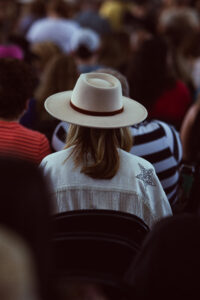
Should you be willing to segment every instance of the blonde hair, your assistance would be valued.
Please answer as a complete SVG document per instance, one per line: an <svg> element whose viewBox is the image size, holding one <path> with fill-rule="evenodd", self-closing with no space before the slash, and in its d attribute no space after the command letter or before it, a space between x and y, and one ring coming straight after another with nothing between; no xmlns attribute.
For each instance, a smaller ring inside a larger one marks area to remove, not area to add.
<svg viewBox="0 0 200 300"><path fill-rule="evenodd" d="M73 146L70 156L72 155L76 167L81 166L81 172L93 178L102 179L110 179L115 176L119 168L120 162L118 151L118 148L120 148L128 152L129 152L132 146L133 140L128 127L112 129L90 128L84 127L76 125L70 125L69 131L67 137L66 148Z"/></svg>

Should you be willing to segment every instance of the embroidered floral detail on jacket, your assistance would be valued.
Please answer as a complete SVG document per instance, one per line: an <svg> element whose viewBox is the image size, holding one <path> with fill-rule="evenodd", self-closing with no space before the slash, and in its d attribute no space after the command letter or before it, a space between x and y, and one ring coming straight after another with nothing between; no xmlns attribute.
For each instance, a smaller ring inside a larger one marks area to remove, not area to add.
<svg viewBox="0 0 200 300"><path fill-rule="evenodd" d="M154 178L154 170L152 168L148 169L147 169L139 163L138 165L139 165L141 171L142 172L135 177L137 178L143 182L145 187L145 190L147 185L153 186L156 186L156 182Z"/></svg>

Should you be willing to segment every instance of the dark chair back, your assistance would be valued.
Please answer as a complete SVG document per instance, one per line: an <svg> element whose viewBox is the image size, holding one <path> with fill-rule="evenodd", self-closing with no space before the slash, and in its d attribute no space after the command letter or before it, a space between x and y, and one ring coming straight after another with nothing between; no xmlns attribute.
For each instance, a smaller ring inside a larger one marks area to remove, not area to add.
<svg viewBox="0 0 200 300"><path fill-rule="evenodd" d="M130 264L140 249L141 244L149 229L147 225L141 219L134 215L117 211L107 210L95 210L85 210L71 211L55 215L52 219L53 230L54 234L53 238L54 260L54 272L53 277L69 280L80 280L93 282L113 286L120 286L124 276Z"/></svg>

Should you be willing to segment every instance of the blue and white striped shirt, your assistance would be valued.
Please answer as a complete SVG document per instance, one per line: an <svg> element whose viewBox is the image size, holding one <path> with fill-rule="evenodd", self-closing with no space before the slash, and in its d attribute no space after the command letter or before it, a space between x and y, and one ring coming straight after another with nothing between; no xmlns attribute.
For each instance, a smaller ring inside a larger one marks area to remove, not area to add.
<svg viewBox="0 0 200 300"><path fill-rule="evenodd" d="M149 121L145 121L135 126L131 127L131 131L134 138L134 144L131 150L131 153L144 158L153 164L157 174L166 193L171 205L175 203L177 199L177 192L179 184L179 167L182 160L182 147L180 139L179 134L174 127L164 122L157 120L153 120Z"/></svg>

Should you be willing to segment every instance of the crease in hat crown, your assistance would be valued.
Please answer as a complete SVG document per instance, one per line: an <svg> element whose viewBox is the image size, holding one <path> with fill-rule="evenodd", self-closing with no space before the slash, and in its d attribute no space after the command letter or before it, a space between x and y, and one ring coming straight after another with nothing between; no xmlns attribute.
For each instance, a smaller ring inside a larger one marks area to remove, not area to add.
<svg viewBox="0 0 200 300"><path fill-rule="evenodd" d="M71 100L72 105L80 109L87 111L104 113L122 110L123 108L122 90L121 85L118 79L110 74L100 73L88 73L84 74L81 74L74 88L72 93Z"/></svg>

